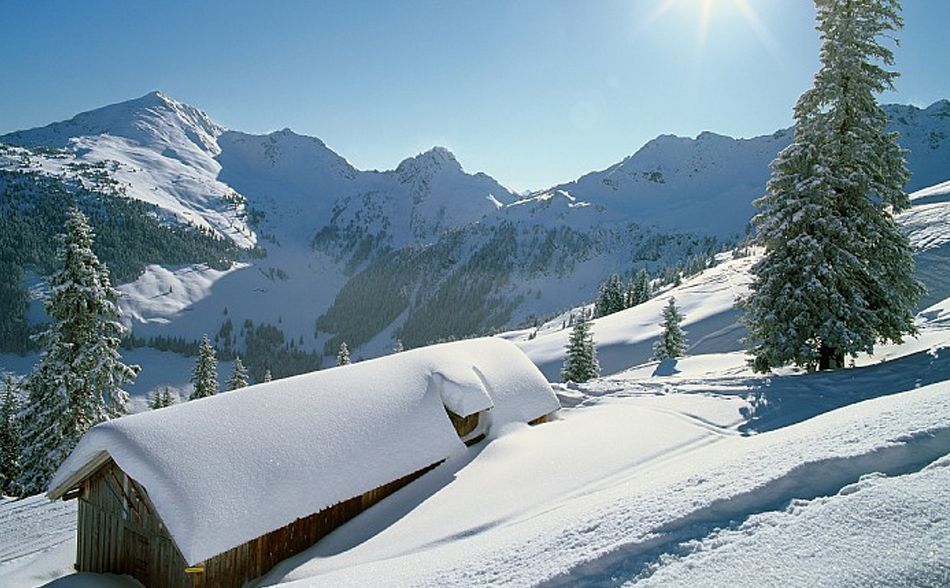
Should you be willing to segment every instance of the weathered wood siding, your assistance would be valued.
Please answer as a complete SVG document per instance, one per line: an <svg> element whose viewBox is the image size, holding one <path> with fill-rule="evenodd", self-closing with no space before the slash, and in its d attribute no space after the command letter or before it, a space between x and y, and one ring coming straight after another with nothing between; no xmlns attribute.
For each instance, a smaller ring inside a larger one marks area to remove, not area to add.
<svg viewBox="0 0 950 588"><path fill-rule="evenodd" d="M193 586L193 581L183 573L186 564L141 487L128 476L111 460L84 482L78 499L77 570L83 572L107 572L132 575L148 586L159 586L173 588Z"/></svg>
<svg viewBox="0 0 950 588"><path fill-rule="evenodd" d="M365 510L437 466L440 462L294 522L218 555L195 567L204 567L204 572L197 578L184 572L187 564L155 510L144 488L124 473L113 461L109 461L82 483L79 495L76 568L81 572L130 574L147 587L166 588L218 588L240 587L246 582L264 575L279 562L308 548L320 539ZM447 411L459 435L463 437L476 429L480 414L463 418ZM544 416L531 421L532 425L546 422L549 417Z"/></svg>
<svg viewBox="0 0 950 588"><path fill-rule="evenodd" d="M77 555L77 571L88 572L130 574L148 588L184 588L199 585L203 588L218 588L239 587L248 581L262 576L281 561L310 547L321 538L362 512L437 466L439 462L385 485L301 519L216 556L196 566L205 568L199 579L184 573L187 565L151 504L144 489L128 476L111 460L83 483L79 501L79 517Z"/></svg>

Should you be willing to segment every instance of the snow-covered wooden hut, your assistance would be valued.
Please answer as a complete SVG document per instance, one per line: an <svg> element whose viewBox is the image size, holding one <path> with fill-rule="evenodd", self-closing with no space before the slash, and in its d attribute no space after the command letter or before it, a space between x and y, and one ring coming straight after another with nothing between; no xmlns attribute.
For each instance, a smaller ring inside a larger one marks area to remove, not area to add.
<svg viewBox="0 0 950 588"><path fill-rule="evenodd" d="M127 573L147 586L237 586L262 575L280 561L299 552L378 501L432 469L470 442L506 422L540 423L560 407L544 376L514 344L498 339L478 339L412 350L352 365L292 377L105 423L91 429L56 473L49 487L50 499L79 499L77 566L78 571Z"/></svg>

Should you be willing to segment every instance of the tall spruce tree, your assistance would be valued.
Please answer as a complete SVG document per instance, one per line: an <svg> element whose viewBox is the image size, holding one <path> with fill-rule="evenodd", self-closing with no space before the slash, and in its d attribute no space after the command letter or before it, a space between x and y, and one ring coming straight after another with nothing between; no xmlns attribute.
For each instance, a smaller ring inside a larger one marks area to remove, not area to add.
<svg viewBox="0 0 950 588"><path fill-rule="evenodd" d="M11 496L19 496L20 460L20 432L18 418L19 401L17 388L10 376L6 375L0 381L0 494Z"/></svg>
<svg viewBox="0 0 950 588"><path fill-rule="evenodd" d="M654 358L661 361L680 357L685 353L687 346L686 334L681 325L683 317L676 305L675 297L670 297L662 312L663 320L661 324L663 330L659 338L654 345Z"/></svg>
<svg viewBox="0 0 950 588"><path fill-rule="evenodd" d="M191 381L194 387L190 400L211 396L216 394L218 390L217 373L217 361L215 348L211 344L207 336L208 335L204 335L199 345L198 355L195 366L193 369Z"/></svg>
<svg viewBox="0 0 950 588"><path fill-rule="evenodd" d="M347 344L343 341L340 345L338 354L337 359L337 366L349 365L351 362L350 355Z"/></svg>
<svg viewBox="0 0 950 588"><path fill-rule="evenodd" d="M57 259L63 265L49 280L50 292L45 305L52 324L36 337L45 351L24 384L27 397L21 421L23 446L21 485L26 493L42 491L55 470L71 451L84 433L95 424L126 414L128 395L121 387L135 379L140 368L123 364L118 351L122 333L121 312L117 304L119 292L112 287L107 267L100 262L92 250L94 235L85 216L75 207L68 211Z"/></svg>
<svg viewBox="0 0 950 588"><path fill-rule="evenodd" d="M561 374L563 381L568 382L584 383L599 376L600 367L596 355L596 351L591 330L591 323L589 315L586 311L582 310L576 319L566 348L567 352Z"/></svg>
<svg viewBox="0 0 950 588"><path fill-rule="evenodd" d="M910 206L903 188L909 176L896 134L885 132L886 116L874 95L891 88L898 73L886 69L894 64L891 50L879 42L903 25L898 0L817 0L817 27L821 37L820 69L811 88L802 95L795 107L796 126L794 140L773 163L766 195L755 203L761 210L754 220L758 229L757 242L765 248L765 255L753 268L752 293L743 304L754 368L759 372L790 363L812 369L843 367L845 357L871 351L878 341L900 342L904 334L915 333L913 315L923 287L913 278L914 264L910 242L899 230L892 213Z"/></svg>
<svg viewBox="0 0 950 588"><path fill-rule="evenodd" d="M246 387L248 384L248 373L240 357L236 355L232 374L228 380L227 385L227 390L231 391Z"/></svg>

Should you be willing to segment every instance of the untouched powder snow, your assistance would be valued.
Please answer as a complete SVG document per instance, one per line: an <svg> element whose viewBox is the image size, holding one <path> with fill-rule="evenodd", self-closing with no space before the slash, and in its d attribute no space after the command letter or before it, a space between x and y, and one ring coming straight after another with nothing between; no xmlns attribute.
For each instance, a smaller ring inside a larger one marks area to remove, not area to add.
<svg viewBox="0 0 950 588"><path fill-rule="evenodd" d="M555 421L530 431L510 429L487 445L476 445L331 534L307 552L283 562L260 585L321 586L360 586L382 576L395 586L539 585L550 586L611 586L657 578L655 585L690 585L710 565L711 585L758 585L734 558L703 559L701 555L720 543L734 540L737 549L748 541L765 550L777 534L786 537L788 550L771 552L762 567L772 560L791 577L798 568L809 567L803 578L829 577L831 585L850 585L840 560L872 541L866 551L892 585L914 584L916 579L937 579L950 564L950 552L940 540L945 523L946 493L932 489L944 481L945 473L922 468L950 452L950 298L920 313L921 337L883 348L861 368L805 375L790 370L767 376L752 375L741 352L693 355L667 366L651 362L581 386L557 387L565 407ZM852 522L879 517L851 544L804 559L822 543L808 538L852 536ZM880 540L875 530L907 540L898 544ZM881 489L862 494L869 480L883 480ZM916 488L916 495L901 503L903 495L898 488ZM683 562L661 577L661 569Z"/></svg>
<svg viewBox="0 0 950 588"><path fill-rule="evenodd" d="M643 573L644 578L624 584L624 588L682 586L686 587L835 586L892 587L897 586L950 586L950 459L949 455L939 459L919 472L897 477L871 474L841 489L836 495L808 500L795 500L785 509L750 516L741 524L712 533L703 539L684 542L674 553L661 558Z"/></svg>
<svg viewBox="0 0 950 588"><path fill-rule="evenodd" d="M127 326L152 323L166 324L197 303L209 296L215 283L228 274L248 267L247 263L236 263L226 270L218 270L199 264L175 268L168 268L154 264L146 266L144 273L134 281L117 287L122 294L119 304L123 312L123 319Z"/></svg>
<svg viewBox="0 0 950 588"><path fill-rule="evenodd" d="M425 510L447 492L456 492L455 506L477 500L485 485L481 478L467 477L470 468L484 458L502 460L490 485L505 484L505 477L519 477L524 468L558 470L557 464L571 472L598 467L590 457L611 449L621 438L618 429L639 430L640 440L663 434L671 422L650 413L644 421L580 417L587 409L576 409L560 422L540 427L532 439L510 435L503 456L491 456L503 446L496 441L437 494L410 510L382 534L336 554L347 533L358 533L357 525L346 525L328 538L320 553L282 577L269 578L296 586L363 586L382 576L394 586L533 585L609 585L636 578L645 566L674 546L755 514L784 509L789 500L833 495L868 473L878 471L896 475L909 473L950 452L950 386L946 382L852 405L785 428L749 437L710 432L711 442L691 442L688 436L650 458L657 445L635 443L637 436L625 441L626 464L610 475L599 472L595 480L574 487L573 475L550 476L531 486L544 492L530 507L475 527L457 526L455 532L419 545L418 532L438 523L436 514ZM560 445L557 460L529 451L542 434L548 439L568 437L575 443ZM919 543L898 548L891 557L916 557ZM941 495L921 497L929 509L939 509ZM370 510L359 523L366 525L383 510ZM493 513L513 495L497 496ZM935 555L945 565L950 555L942 552ZM524 489L511 484L509 493ZM557 479L558 489L547 485Z"/></svg>
<svg viewBox="0 0 950 588"><path fill-rule="evenodd" d="M67 489L82 468L108 454L128 474L143 485L187 562L196 563L306 516L421 469L465 450L443 407L440 384L473 374L459 384L473 384L489 396L492 407L489 417L494 428L510 422L526 422L555 411L560 406L546 380L515 345L496 339L478 339L423 348L369 361L280 380L103 423L87 433L50 482L50 495L57 496Z"/></svg>

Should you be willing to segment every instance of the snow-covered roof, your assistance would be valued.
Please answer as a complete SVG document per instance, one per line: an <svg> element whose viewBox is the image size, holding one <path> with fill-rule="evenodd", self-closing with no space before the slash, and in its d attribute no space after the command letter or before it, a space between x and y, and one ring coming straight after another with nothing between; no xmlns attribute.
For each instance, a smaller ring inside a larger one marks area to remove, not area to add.
<svg viewBox="0 0 950 588"><path fill-rule="evenodd" d="M559 409L558 402L544 376L515 345L499 339L487 338L431 346L346 366L283 379L158 410L136 414L95 426L86 434L52 479L48 495L58 499L109 457L145 489L185 559L192 565L337 503L431 465L464 448L443 407L463 416L489 408L491 425L532 420Z"/></svg>

